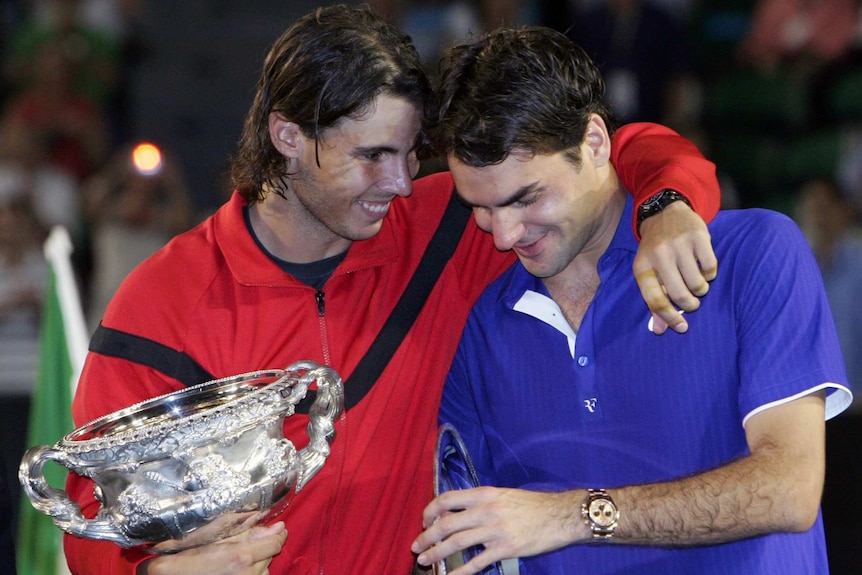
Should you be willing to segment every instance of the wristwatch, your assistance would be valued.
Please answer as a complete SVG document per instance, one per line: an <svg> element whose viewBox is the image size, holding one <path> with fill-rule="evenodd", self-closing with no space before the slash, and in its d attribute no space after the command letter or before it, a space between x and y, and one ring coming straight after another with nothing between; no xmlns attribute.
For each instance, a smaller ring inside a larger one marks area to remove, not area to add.
<svg viewBox="0 0 862 575"><path fill-rule="evenodd" d="M669 189L664 189L649 198L642 204L638 208L636 223L638 233L640 233L640 228L643 221L649 217L660 212L670 204L676 201L682 201L691 208L691 205L687 198L675 190Z"/></svg>
<svg viewBox="0 0 862 575"><path fill-rule="evenodd" d="M582 505L581 513L585 522L590 529L593 537L593 541L607 541L611 539L618 524L620 512L610 495L603 489L588 489L586 499Z"/></svg>

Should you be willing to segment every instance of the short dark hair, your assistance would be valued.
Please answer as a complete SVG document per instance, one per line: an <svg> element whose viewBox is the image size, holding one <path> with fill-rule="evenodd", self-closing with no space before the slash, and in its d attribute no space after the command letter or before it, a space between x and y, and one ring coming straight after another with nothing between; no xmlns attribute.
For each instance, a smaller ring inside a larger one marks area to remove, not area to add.
<svg viewBox="0 0 862 575"><path fill-rule="evenodd" d="M271 47L266 57L253 104L247 115L237 153L231 161L231 182L250 203L263 199L263 184L277 185L285 175L285 160L269 140L268 119L271 112L279 112L297 125L307 137L319 139L323 131L334 126L343 118L358 118L368 111L377 96L384 94L402 98L416 105L423 117L423 123L436 113L434 94L417 52L410 38L366 7L352 8L342 4L318 9L295 22Z"/></svg>
<svg viewBox="0 0 862 575"><path fill-rule="evenodd" d="M530 26L517 29L498 29L487 33L477 40L450 48L443 60L438 95L440 107L434 138L438 152L452 156L475 168L503 162L513 150L537 154L548 154L564 151L577 166L580 162L579 145L583 140L590 114L599 114L612 132L610 107L604 98L605 83L597 67L584 51L564 35L545 27Z"/></svg>

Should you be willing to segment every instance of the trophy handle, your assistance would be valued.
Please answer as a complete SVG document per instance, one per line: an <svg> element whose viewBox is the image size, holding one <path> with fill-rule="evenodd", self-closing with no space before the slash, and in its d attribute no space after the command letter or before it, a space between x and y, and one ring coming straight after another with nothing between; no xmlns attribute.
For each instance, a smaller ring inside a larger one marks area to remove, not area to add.
<svg viewBox="0 0 862 575"><path fill-rule="evenodd" d="M129 547L129 540L110 517L98 517L94 519L86 519L81 512L80 506L70 498L66 491L51 487L42 473L43 466L49 461L53 461L73 471L71 462L67 453L54 447L44 446L36 446L27 450L19 467L19 481L34 507L41 512L50 516L57 527L70 534L82 537L103 539L112 541L125 547Z"/></svg>
<svg viewBox="0 0 862 575"><path fill-rule="evenodd" d="M318 473L323 466L330 452L330 445L335 436L334 422L342 413L344 400L342 380L334 369L324 366L320 366L309 370L301 379L307 386L316 379L317 389L315 400L309 410L310 421L307 427L307 431L310 441L308 445L299 452L301 467L295 489L296 494L304 487L306 483Z"/></svg>

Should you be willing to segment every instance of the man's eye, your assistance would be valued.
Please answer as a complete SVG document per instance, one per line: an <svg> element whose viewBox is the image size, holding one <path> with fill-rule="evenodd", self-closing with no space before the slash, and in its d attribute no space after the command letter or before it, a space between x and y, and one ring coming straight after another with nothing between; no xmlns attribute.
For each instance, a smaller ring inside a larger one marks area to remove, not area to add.
<svg viewBox="0 0 862 575"><path fill-rule="evenodd" d="M533 204L537 201L537 198L535 196L527 198L523 198L517 201L515 204L521 207L525 207L529 206Z"/></svg>
<svg viewBox="0 0 862 575"><path fill-rule="evenodd" d="M382 152L369 152L364 155L366 159L370 160L371 161L375 161L381 158L383 154Z"/></svg>

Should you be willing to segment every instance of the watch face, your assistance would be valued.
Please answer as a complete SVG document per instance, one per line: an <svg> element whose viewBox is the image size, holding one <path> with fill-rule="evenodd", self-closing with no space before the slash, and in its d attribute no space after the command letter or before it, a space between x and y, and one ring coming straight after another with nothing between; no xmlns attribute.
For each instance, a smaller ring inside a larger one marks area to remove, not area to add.
<svg viewBox="0 0 862 575"><path fill-rule="evenodd" d="M606 499L599 498L590 501L588 511L590 519L597 525L604 528L612 526L616 521L616 509L613 503Z"/></svg>

